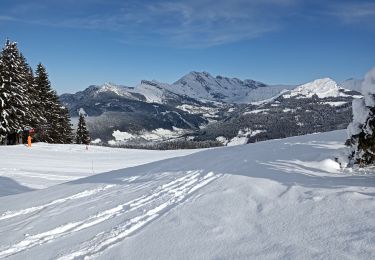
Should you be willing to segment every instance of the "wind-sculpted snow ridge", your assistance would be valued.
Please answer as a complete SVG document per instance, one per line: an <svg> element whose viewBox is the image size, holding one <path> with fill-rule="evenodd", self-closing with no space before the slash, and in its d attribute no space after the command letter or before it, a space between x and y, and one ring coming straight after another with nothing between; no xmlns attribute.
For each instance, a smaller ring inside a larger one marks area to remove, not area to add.
<svg viewBox="0 0 375 260"><path fill-rule="evenodd" d="M114 218L121 218L120 223L109 230L98 234L79 245L79 247L70 253L59 258L64 259L74 259L96 254L113 245L130 235L180 203L187 198L195 191L220 177L222 175L214 175L213 173L203 174L198 171L191 171L181 177L161 185L146 194L120 204L114 207L104 210L80 220L66 223L43 232L26 236L24 239L6 247L0 246L0 258L11 256L34 247L42 245L89 228ZM61 204L69 200L86 197L93 194L116 188L116 185L108 185L101 188L82 192L75 195L57 200L51 202L40 206L3 214L3 219L9 218L26 214L47 208L52 205ZM133 178L129 180L135 180L138 178Z"/></svg>

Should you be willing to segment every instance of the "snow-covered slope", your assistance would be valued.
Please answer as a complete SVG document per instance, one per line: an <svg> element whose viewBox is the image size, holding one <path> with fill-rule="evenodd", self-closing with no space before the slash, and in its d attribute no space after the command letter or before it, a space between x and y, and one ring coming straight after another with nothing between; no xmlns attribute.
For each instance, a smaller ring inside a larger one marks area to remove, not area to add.
<svg viewBox="0 0 375 260"><path fill-rule="evenodd" d="M288 94L284 94L283 97L288 98L292 97L303 98L310 98L314 95L316 95L320 98L333 97L348 96L344 93L345 89L339 86L336 82L329 78L321 78L323 79L318 79L308 83L301 85L296 88L292 90Z"/></svg>
<svg viewBox="0 0 375 260"><path fill-rule="evenodd" d="M136 93L141 95L145 97L146 102L153 103L157 103L161 104L166 103L169 101L181 102L185 98L169 90L170 88L169 84L163 83L153 80L154 81L142 80L141 83L131 90L129 91L132 93Z"/></svg>
<svg viewBox="0 0 375 260"><path fill-rule="evenodd" d="M154 82L148 81L142 81L141 84L136 87L133 91L134 93L138 93L144 96L145 97L147 102L154 103L163 103L163 101L165 97L165 90L161 87L158 86L163 84L155 81Z"/></svg>
<svg viewBox="0 0 375 260"><path fill-rule="evenodd" d="M186 155L200 151L198 150L177 150L161 151L120 149L96 146L89 146L87 151L85 145L58 145L42 143L35 143L31 149L22 145L12 146L0 146L1 161L0 166L0 196L2 196L19 193L32 189L40 189L52 186L58 184L101 173L140 165L173 157Z"/></svg>
<svg viewBox="0 0 375 260"><path fill-rule="evenodd" d="M170 159L149 164L95 175L45 189L0 198L0 258L19 259L81 259L85 258L114 259L335 259L374 259L375 191L373 175L351 175L340 170L339 165L333 159L340 151L346 138L344 130L328 133L303 136L234 147L207 150L184 157ZM22 155L9 157L7 153L2 153L2 161L24 159ZM55 165L45 158L45 170L55 169ZM33 167L40 162L35 160L24 168L25 176L29 167ZM120 150L112 150L107 159L116 154ZM57 146L60 151L71 146ZM28 153L40 153L31 148ZM85 161L86 156L82 154L80 158Z"/></svg>

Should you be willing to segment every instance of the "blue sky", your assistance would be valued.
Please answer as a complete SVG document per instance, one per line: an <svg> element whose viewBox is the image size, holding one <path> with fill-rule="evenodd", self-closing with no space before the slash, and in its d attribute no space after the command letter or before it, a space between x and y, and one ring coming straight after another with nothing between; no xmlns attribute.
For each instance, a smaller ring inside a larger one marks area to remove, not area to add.
<svg viewBox="0 0 375 260"><path fill-rule="evenodd" d="M365 72L375 65L375 1L315 0L203 0L180 1L158 0L153 1L69 0L2 0L0 11L0 38L4 42L7 37L18 42L20 48L33 67L39 62L45 63L54 87L60 93L82 90L89 85L110 82L131 86L135 86L142 79L155 79L162 82L172 83L190 71L207 71L214 75L221 75L243 79L249 78L272 84L293 84L302 83L321 77L330 77L338 81L352 77L361 78Z"/></svg>

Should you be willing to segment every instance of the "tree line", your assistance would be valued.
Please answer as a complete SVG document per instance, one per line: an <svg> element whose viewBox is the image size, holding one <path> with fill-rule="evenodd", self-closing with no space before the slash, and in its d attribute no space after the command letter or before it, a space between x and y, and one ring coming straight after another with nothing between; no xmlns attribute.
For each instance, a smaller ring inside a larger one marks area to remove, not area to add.
<svg viewBox="0 0 375 260"><path fill-rule="evenodd" d="M74 137L68 109L62 105L55 90L53 90L45 67L40 62L36 68L35 73L23 55L19 50L16 42L12 42L7 40L0 54L0 143L6 143L9 136L24 130L35 129L35 133L33 136L34 141L53 143L60 143L64 144L73 142Z"/></svg>

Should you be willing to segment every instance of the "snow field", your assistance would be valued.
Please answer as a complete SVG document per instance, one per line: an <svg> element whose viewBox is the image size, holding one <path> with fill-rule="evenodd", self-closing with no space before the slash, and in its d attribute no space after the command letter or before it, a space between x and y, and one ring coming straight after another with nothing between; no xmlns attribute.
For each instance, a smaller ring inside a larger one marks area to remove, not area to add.
<svg viewBox="0 0 375 260"><path fill-rule="evenodd" d="M93 175L44 189L0 197L0 258L15 259L250 259L375 259L375 225L375 198L374 175L369 170L366 174L343 171L335 158L341 158L345 152L346 131L329 132L256 143L248 145L211 149L188 155ZM124 156L119 149L111 149L107 161ZM63 154L71 146L50 146ZM125 150L129 156L133 152L139 156L148 151ZM36 160L28 166L35 167ZM9 160L7 152L3 158Z"/></svg>
<svg viewBox="0 0 375 260"><path fill-rule="evenodd" d="M33 189L41 189L69 181L100 173L139 165L178 156L183 156L200 151L198 150L158 151L120 149L96 146L89 146L87 151L85 145L54 145L42 143L36 143L30 148L22 145L12 146L0 146L0 153L2 157L0 164L0 196L9 195L19 193ZM5 179L7 181L5 186Z"/></svg>

